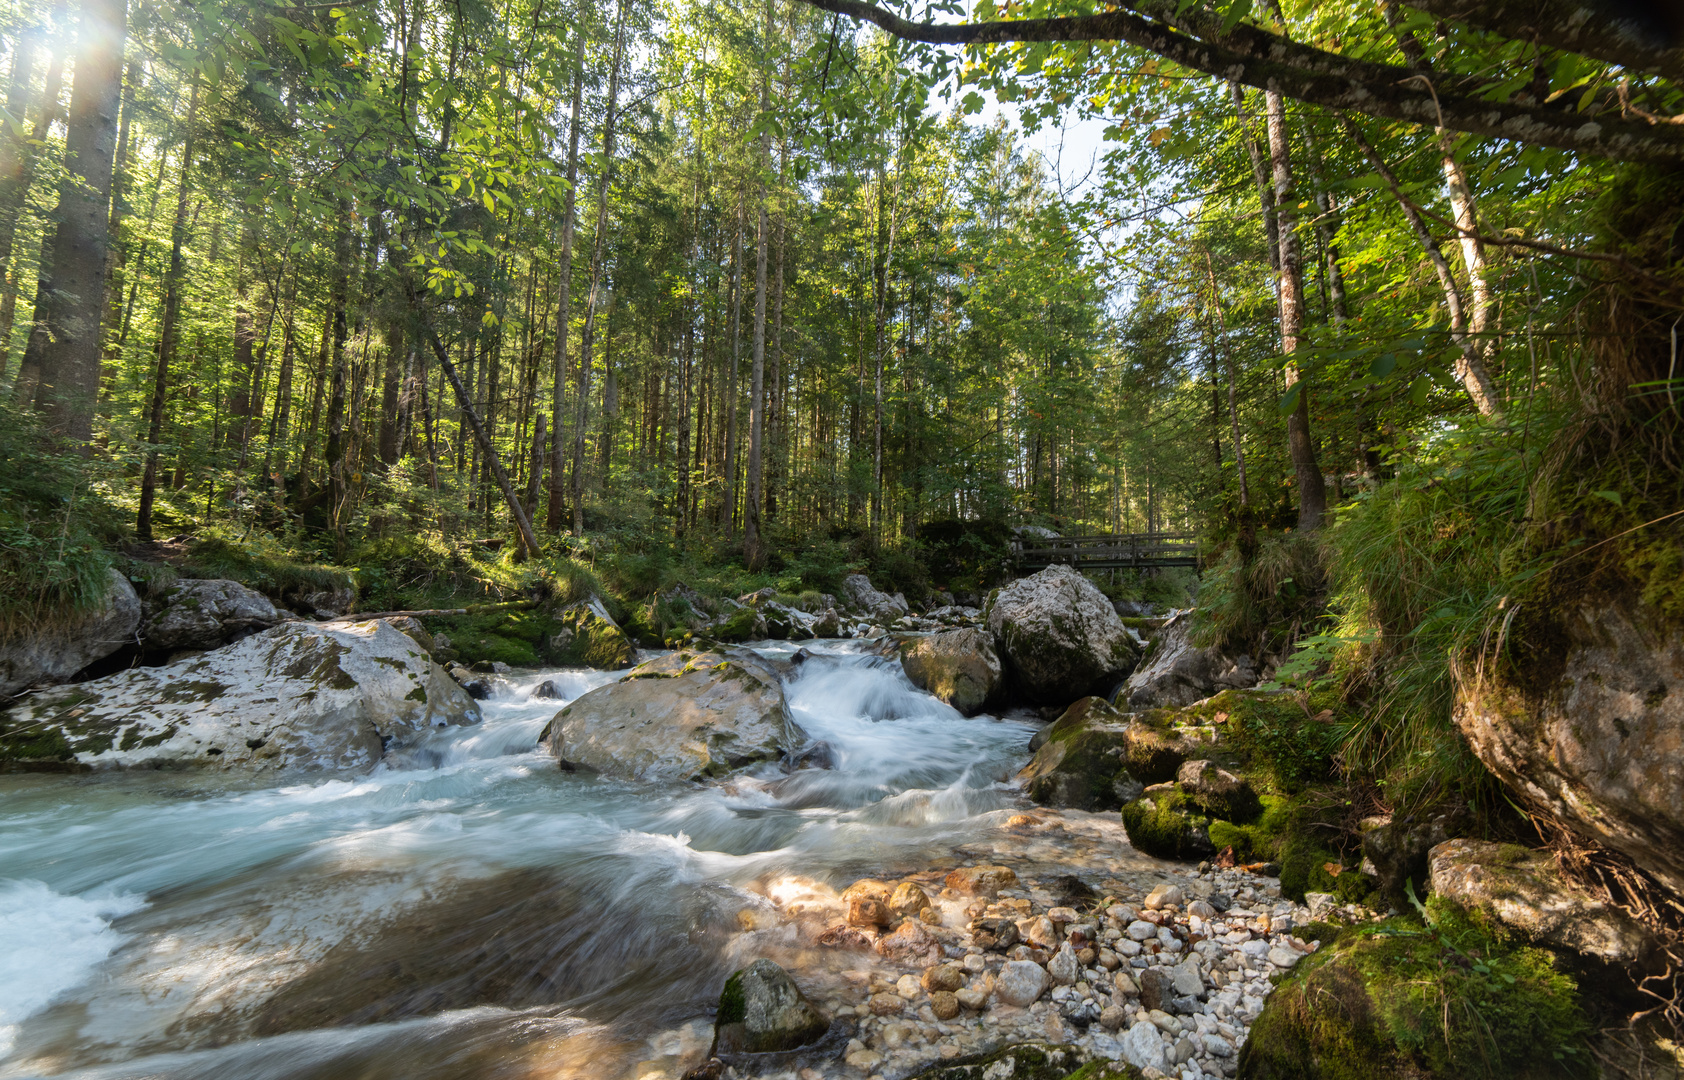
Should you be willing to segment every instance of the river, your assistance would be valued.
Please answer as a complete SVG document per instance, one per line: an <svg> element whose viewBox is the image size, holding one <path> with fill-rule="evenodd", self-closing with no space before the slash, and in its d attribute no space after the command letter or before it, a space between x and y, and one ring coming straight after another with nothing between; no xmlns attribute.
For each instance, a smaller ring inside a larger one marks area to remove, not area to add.
<svg viewBox="0 0 1684 1080"><path fill-rule="evenodd" d="M0 777L0 1076L228 1078L640 1077L671 1071L707 1047L712 1007L725 974L754 953L770 903L874 874L927 866L980 843L1025 804L1009 778L1026 761L1030 722L990 717L966 718L908 683L896 662L867 654L864 642L816 642L785 684L795 720L835 750L834 768L786 775L776 768L714 784L643 785L561 772L537 741L561 701L531 699L531 689L548 678L569 700L618 676L593 671L520 672L487 703L482 725L445 730L408 758L355 778L285 775L261 782L187 773ZM763 642L766 655L787 655L793 646Z"/></svg>

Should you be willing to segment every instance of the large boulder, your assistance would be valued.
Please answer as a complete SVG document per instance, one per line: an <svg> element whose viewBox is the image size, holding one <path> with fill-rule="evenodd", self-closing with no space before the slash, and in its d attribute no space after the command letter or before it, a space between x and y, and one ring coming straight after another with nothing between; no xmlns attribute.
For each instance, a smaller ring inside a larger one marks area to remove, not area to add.
<svg viewBox="0 0 1684 1080"><path fill-rule="evenodd" d="M1184 707L1227 689L1245 689L1256 685L1260 676L1251 657L1245 654L1230 656L1218 649L1195 647L1189 639L1193 619L1184 615L1173 620L1156 636L1139 664L1116 695L1117 704L1134 711L1165 707Z"/></svg>
<svg viewBox="0 0 1684 1080"><path fill-rule="evenodd" d="M721 994L716 1020L714 1041L710 1055L775 1052L792 1050L819 1039L828 1031L828 1022L808 1000L787 972L772 960L760 959L729 976Z"/></svg>
<svg viewBox="0 0 1684 1080"><path fill-rule="evenodd" d="M990 633L977 628L965 628L907 640L901 647L900 656L903 669L914 685L929 692L967 716L975 715L1000 689L1004 672Z"/></svg>
<svg viewBox="0 0 1684 1080"><path fill-rule="evenodd" d="M60 683L127 644L134 644L142 615L142 603L127 578L114 570L108 572L108 585L101 603L87 612L53 621L49 628L0 642L0 699L10 697L33 685Z"/></svg>
<svg viewBox="0 0 1684 1080"><path fill-rule="evenodd" d="M411 638L385 622L326 624L286 623L225 648L165 666L134 668L112 676L38 694L0 716L0 760L25 767L54 769L158 767L330 769L368 771L389 751L412 744L433 728L480 721L478 706Z"/></svg>
<svg viewBox="0 0 1684 1080"><path fill-rule="evenodd" d="M1032 744L1036 754L1017 776L1032 800L1045 805L1086 810L1113 809L1139 796L1144 786L1128 769L1129 749L1140 733L1135 730L1141 726L1119 713L1098 696L1076 701L1054 724L1038 733Z"/></svg>
<svg viewBox="0 0 1684 1080"><path fill-rule="evenodd" d="M722 652L676 652L634 668L625 679L586 693L558 712L544 733L552 754L565 764L619 777L664 781L713 777L759 761L776 760L789 750L805 744L806 738L791 719L778 673L770 663L748 650L734 649Z"/></svg>
<svg viewBox="0 0 1684 1080"><path fill-rule="evenodd" d="M149 598L146 605L148 616L140 632L142 647L149 652L214 649L273 626L285 618L269 598L235 581L219 579L177 581L154 600Z"/></svg>
<svg viewBox="0 0 1684 1080"><path fill-rule="evenodd" d="M1131 671L1139 656L1135 644L1104 594L1078 572L1066 566L1053 566L1001 588L991 599L985 615L986 624L995 637L1014 684L1030 702L1064 705L1090 693L1105 693Z"/></svg>
<svg viewBox="0 0 1684 1080"><path fill-rule="evenodd" d="M1499 678L1462 672L1456 722L1480 760L1532 805L1599 843L1624 853L1676 895L1684 895L1684 770L1677 764L1684 755L1684 631L1633 603L1585 601L1560 616L1556 642L1535 633L1533 639L1556 645L1555 655L1536 661L1531 685L1518 686Z"/></svg>
<svg viewBox="0 0 1684 1080"><path fill-rule="evenodd" d="M612 670L630 667L635 659L635 648L599 598L594 597L565 607L552 615L556 626L545 641L544 658L549 662L566 666L582 666L606 670Z"/></svg>
<svg viewBox="0 0 1684 1080"><path fill-rule="evenodd" d="M899 593L891 595L878 591L864 574L854 574L845 577L841 591L843 600L849 609L866 614L885 624L908 614L909 609L905 596Z"/></svg>
<svg viewBox="0 0 1684 1080"><path fill-rule="evenodd" d="M1609 964L1642 965L1656 952L1656 939L1623 910L1564 880L1551 854L1515 845L1459 838L1433 847L1429 857L1432 893L1468 909L1479 909L1532 943L1566 951Z"/></svg>

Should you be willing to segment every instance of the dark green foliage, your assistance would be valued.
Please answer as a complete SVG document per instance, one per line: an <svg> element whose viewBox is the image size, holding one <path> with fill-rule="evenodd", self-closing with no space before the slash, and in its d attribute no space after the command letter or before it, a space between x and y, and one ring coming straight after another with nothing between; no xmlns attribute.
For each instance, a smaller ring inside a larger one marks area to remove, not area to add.
<svg viewBox="0 0 1684 1080"><path fill-rule="evenodd" d="M1595 1070L1583 1046L1588 1032L1573 979L1555 969L1551 953L1508 941L1483 922L1435 899L1427 905L1428 924L1401 918L1343 934L1297 965L1270 997L1241 1054L1238 1075L1243 1080L1353 1080L1545 1078L1593 1075Z"/></svg>
<svg viewBox="0 0 1684 1080"><path fill-rule="evenodd" d="M1006 523L996 519L974 520L944 519L922 523L918 534L924 548L931 578L945 588L975 591L990 588L1000 583L1007 576L1012 532Z"/></svg>
<svg viewBox="0 0 1684 1080"><path fill-rule="evenodd" d="M78 457L53 453L44 448L43 434L32 414L9 403L0 404L0 642L31 628L63 623L104 600L112 558L105 544L116 529L115 513L95 487L100 474Z"/></svg>

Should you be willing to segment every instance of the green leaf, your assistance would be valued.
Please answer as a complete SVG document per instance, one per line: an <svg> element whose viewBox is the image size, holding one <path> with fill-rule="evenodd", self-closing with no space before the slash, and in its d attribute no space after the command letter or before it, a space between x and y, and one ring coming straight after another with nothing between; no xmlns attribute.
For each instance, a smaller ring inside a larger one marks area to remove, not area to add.
<svg viewBox="0 0 1684 1080"><path fill-rule="evenodd" d="M1397 358L1395 354L1389 352L1383 354L1372 362L1370 369L1371 373L1376 379L1384 379L1393 373L1397 365Z"/></svg>
<svg viewBox="0 0 1684 1080"><path fill-rule="evenodd" d="M1604 499L1612 503L1617 506L1623 506L1623 499L1619 492L1611 490L1599 490L1592 493L1596 497Z"/></svg>
<svg viewBox="0 0 1684 1080"><path fill-rule="evenodd" d="M1244 18L1250 14L1252 4L1251 0L1232 0L1225 13L1220 33L1226 35Z"/></svg>
<svg viewBox="0 0 1684 1080"><path fill-rule="evenodd" d="M1279 410L1282 415L1290 414L1297 408L1303 383L1299 382L1294 384L1283 396L1279 405Z"/></svg>
<svg viewBox="0 0 1684 1080"><path fill-rule="evenodd" d="M1417 407L1426 405L1431 388L1431 381L1424 376L1419 376L1413 382L1410 389L1410 399Z"/></svg>

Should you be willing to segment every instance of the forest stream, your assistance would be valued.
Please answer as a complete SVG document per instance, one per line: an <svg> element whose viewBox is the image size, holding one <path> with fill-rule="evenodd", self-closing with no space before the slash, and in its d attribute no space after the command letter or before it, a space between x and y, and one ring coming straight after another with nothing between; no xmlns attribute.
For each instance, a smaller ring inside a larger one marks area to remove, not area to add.
<svg viewBox="0 0 1684 1080"><path fill-rule="evenodd" d="M833 748L834 769L770 769L711 784L642 785L561 771L538 740L563 700L533 700L532 689L550 679L568 700L619 676L587 670L523 672L498 688L479 726L444 729L403 765L384 764L369 776L244 785L235 777L174 773L0 778L0 858L11 878L0 891L0 1077L332 1077L677 1076L707 1049L720 982L738 964L774 954L822 1001L826 983L867 962L802 948L775 908L858 877L993 861L1113 874L1165 866L1129 850L1115 821L1067 844L1023 840L1002 827L1026 802L1008 780L1026 760L1030 722L986 716L968 719L908 683L897 662L866 654L859 642L817 642L786 682L791 713L804 729ZM763 655L788 657L794 646L763 642Z"/></svg>

